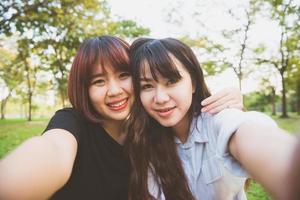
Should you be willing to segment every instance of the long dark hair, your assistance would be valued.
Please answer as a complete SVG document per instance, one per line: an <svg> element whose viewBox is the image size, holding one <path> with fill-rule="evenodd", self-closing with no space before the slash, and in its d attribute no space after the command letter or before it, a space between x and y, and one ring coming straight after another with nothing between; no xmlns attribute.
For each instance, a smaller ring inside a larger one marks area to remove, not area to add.
<svg viewBox="0 0 300 200"><path fill-rule="evenodd" d="M68 93L69 99L73 107L83 114L89 121L97 123L102 123L102 118L96 110L92 105L89 96L88 90L90 85L90 81L93 70L98 66L110 66L118 70L129 71L129 44L123 40L116 37L103 35L103 36L87 39L83 42L79 48L72 64L69 76L68 85Z"/></svg>
<svg viewBox="0 0 300 200"><path fill-rule="evenodd" d="M194 198L189 188L187 179L184 172L181 161L178 155L172 132L170 128L164 127L155 120L149 116L143 107L140 97L140 78L142 73L144 73L145 64L149 65L152 76L156 81L158 74L166 78L171 78L178 81L181 77L171 56L175 57L186 69L190 74L195 90L190 108L188 112L189 118L191 122L193 116L201 114L201 101L210 95L207 87L204 81L203 73L198 61L191 48L178 40L170 38L162 39L156 39L140 38L133 42L130 49L130 58L133 81L134 92L136 97L128 123L128 137L127 144L128 155L131 163L132 171L130 178L129 195L129 200L138 200L151 199L156 198L149 194L147 181L148 175L148 170L152 171L154 179L162 190L167 200L193 200Z"/></svg>

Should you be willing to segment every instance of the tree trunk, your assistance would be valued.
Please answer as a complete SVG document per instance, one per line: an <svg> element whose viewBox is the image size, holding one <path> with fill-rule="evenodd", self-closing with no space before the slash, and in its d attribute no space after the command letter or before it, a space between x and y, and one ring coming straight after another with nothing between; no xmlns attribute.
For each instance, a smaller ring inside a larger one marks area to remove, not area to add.
<svg viewBox="0 0 300 200"><path fill-rule="evenodd" d="M27 95L29 96L27 96L28 100L28 115L27 120L30 121L32 120L32 86L30 80L30 74L29 76L30 70L27 62L26 59L24 63L25 65L26 75L28 91Z"/></svg>
<svg viewBox="0 0 300 200"><path fill-rule="evenodd" d="M29 92L28 95L28 116L27 120L30 121L32 120L32 92Z"/></svg>
<svg viewBox="0 0 300 200"><path fill-rule="evenodd" d="M276 115L276 97L275 88L273 87L271 87L271 96L272 110L272 115Z"/></svg>
<svg viewBox="0 0 300 200"><path fill-rule="evenodd" d="M288 118L287 110L286 95L286 89L285 84L284 73L279 74L281 75L282 87L282 113L281 117L284 118Z"/></svg>
<svg viewBox="0 0 300 200"><path fill-rule="evenodd" d="M300 114L300 77L297 81L296 88L296 102L297 100L296 105L296 109L299 116Z"/></svg>
<svg viewBox="0 0 300 200"><path fill-rule="evenodd" d="M4 109L5 111L6 98L2 100L1 101L1 120L5 119L5 113Z"/></svg>
<svg viewBox="0 0 300 200"><path fill-rule="evenodd" d="M8 101L8 99L9 99L11 95L11 91L10 90L7 96L7 97L4 98L1 102L1 119L5 119L5 111L6 105Z"/></svg>
<svg viewBox="0 0 300 200"><path fill-rule="evenodd" d="M239 88L241 92L242 90L242 83L243 75L241 71L238 73L237 74L237 75L239 83Z"/></svg>

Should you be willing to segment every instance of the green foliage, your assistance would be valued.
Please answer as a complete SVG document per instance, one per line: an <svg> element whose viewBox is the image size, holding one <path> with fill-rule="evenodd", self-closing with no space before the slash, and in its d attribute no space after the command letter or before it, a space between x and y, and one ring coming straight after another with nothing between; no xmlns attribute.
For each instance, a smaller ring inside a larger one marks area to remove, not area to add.
<svg viewBox="0 0 300 200"><path fill-rule="evenodd" d="M263 112L271 112L271 104L270 100L271 98L270 94L267 94L261 91L259 92L253 92L248 94L244 96L244 103L245 107L249 110L255 110Z"/></svg>
<svg viewBox="0 0 300 200"><path fill-rule="evenodd" d="M108 27L107 34L109 34L117 36L124 38L135 38L142 35L146 35L150 33L149 29L138 26L137 23L131 20L121 20L123 21L111 22L111 23Z"/></svg>
<svg viewBox="0 0 300 200"><path fill-rule="evenodd" d="M221 44L215 43L207 38L206 37L192 38L188 37L190 36L184 36L179 38L180 40L191 47L204 52L205 53L201 53L205 55L209 55L213 58L208 58L206 59L200 58L201 62L201 67L204 69L205 75L211 76L220 73L230 66L229 65L223 58L219 59L221 57L217 56L225 49Z"/></svg>
<svg viewBox="0 0 300 200"><path fill-rule="evenodd" d="M1 2L0 9L0 33L9 36L14 32L18 37L18 54L17 56L19 67L24 69L28 94L28 102L30 102L30 97L43 83L39 85L36 81L36 75L42 71L49 71L52 75L52 89L56 89L61 98L63 107L65 106L66 96L67 78L72 60L80 43L86 38L93 37L105 34L119 36L123 38L131 38L150 33L148 29L137 25L136 22L129 20L119 20L117 21L112 19L109 6L105 0L76 0L78 1L62 0L55 1L47 0L24 1L14 0ZM31 61L34 56L36 57L35 61L38 61L39 65L33 65Z"/></svg>
<svg viewBox="0 0 300 200"><path fill-rule="evenodd" d="M2 48L0 48L0 77L4 82L7 88L11 91L22 81L22 71L21 69L17 67L16 63L15 56L13 53L6 49Z"/></svg>

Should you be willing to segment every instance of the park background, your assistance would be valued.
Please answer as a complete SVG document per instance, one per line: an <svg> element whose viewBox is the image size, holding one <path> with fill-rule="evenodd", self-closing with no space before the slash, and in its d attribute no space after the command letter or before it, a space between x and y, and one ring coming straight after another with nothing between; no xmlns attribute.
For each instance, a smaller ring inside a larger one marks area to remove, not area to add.
<svg viewBox="0 0 300 200"><path fill-rule="evenodd" d="M79 0L75 1L67 0L2 0L0 4L0 91L1 109L0 132L0 159L28 137L41 134L50 118L57 109L70 106L67 96L67 83L68 73L75 53L80 43L86 38L105 34L118 36L126 40L130 43L138 37L153 37L157 38L172 37L178 38L192 47L201 63L210 89L214 92L226 87L235 87L240 88L244 95L244 104L246 109L264 112L274 118L282 128L293 134L299 129L300 120L300 2L296 0L185 0L131 0L121 1ZM249 200L270 199L269 195L257 184L253 181L247 192Z"/></svg>

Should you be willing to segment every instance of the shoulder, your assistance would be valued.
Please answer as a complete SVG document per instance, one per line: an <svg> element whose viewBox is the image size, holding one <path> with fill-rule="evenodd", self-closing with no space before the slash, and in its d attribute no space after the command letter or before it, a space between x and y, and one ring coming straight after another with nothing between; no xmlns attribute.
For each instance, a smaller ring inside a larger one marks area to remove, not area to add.
<svg viewBox="0 0 300 200"><path fill-rule="evenodd" d="M84 127L87 127L89 123L76 109L72 108L65 108L57 111L56 111L54 115L50 120L45 130L44 129L44 133L50 130L55 129L60 129L65 130L71 133L77 140L78 141L81 134L86 128Z"/></svg>
<svg viewBox="0 0 300 200"><path fill-rule="evenodd" d="M216 125L224 125L222 124L230 122L233 123L235 121L239 121L243 119L245 116L245 112L242 111L238 109L230 108L232 109L225 109L218 113L212 116L214 123L216 123Z"/></svg>
<svg viewBox="0 0 300 200"><path fill-rule="evenodd" d="M75 118L79 120L83 119L84 118L82 114L77 110L74 108L62 108L64 109L60 109L56 111L53 117L53 118L58 117L70 117Z"/></svg>
<svg viewBox="0 0 300 200"><path fill-rule="evenodd" d="M49 123L50 124L71 124L73 123L78 125L81 124L86 121L83 115L77 110L73 108L62 108L64 109L57 110L51 119Z"/></svg>
<svg viewBox="0 0 300 200"><path fill-rule="evenodd" d="M224 109L224 110L216 114L202 113L199 116L195 117L193 123L197 123L196 124L198 128L201 127L205 129L213 129L214 131L218 131L219 129L220 128L227 125L240 124L245 118L245 112L241 111L237 109Z"/></svg>

